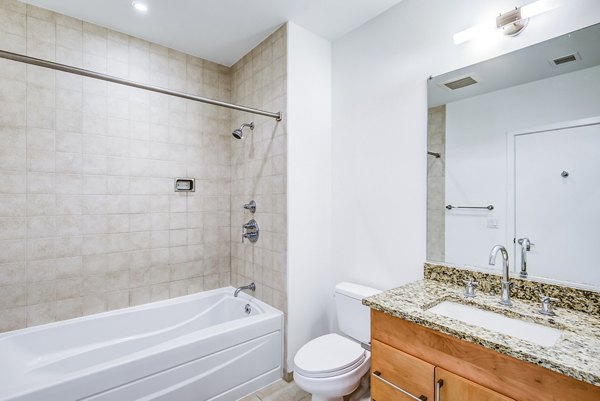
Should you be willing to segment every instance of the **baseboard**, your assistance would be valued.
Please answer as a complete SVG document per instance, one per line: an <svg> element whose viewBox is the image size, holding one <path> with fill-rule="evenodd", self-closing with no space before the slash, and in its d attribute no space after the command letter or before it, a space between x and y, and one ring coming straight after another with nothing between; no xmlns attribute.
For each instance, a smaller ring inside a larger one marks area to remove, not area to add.
<svg viewBox="0 0 600 401"><path fill-rule="evenodd" d="M283 381L284 380L289 383L289 382L293 381L293 371L289 371L286 369L284 369L282 379L283 377Z"/></svg>

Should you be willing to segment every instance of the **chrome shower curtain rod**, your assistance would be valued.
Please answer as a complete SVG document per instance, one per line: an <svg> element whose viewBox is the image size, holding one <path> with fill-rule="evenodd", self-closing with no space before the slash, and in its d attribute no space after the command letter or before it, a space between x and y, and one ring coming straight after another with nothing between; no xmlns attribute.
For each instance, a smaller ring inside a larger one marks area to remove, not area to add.
<svg viewBox="0 0 600 401"><path fill-rule="evenodd" d="M230 103L194 95L136 82L105 74L99 73L84 69L54 62L23 55L2 50L0 50L0 58L7 59L28 64L87 77L124 85L190 100L254 114L275 118L278 122L283 118L281 112L271 112Z"/></svg>

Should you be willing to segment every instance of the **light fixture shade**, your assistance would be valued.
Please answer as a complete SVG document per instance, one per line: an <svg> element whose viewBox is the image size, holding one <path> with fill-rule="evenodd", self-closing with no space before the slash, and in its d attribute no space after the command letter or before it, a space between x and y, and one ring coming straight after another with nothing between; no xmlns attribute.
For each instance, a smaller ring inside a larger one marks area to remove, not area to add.
<svg viewBox="0 0 600 401"><path fill-rule="evenodd" d="M483 23L457 33L453 35L454 43L458 45L467 41L487 35L492 32L501 30L506 35L514 36L518 34L527 26L528 20L530 18L559 7L564 0L539 0L526 5L498 15L495 22Z"/></svg>
<svg viewBox="0 0 600 401"><path fill-rule="evenodd" d="M538 0L538 1L531 3L521 7L521 16L524 20L538 15L559 7L561 4L561 0Z"/></svg>
<svg viewBox="0 0 600 401"><path fill-rule="evenodd" d="M477 37L481 37L486 36L494 32L496 28L493 22L488 22L479 24L463 31L457 33L453 35L453 40L456 45L469 41Z"/></svg>
<svg viewBox="0 0 600 401"><path fill-rule="evenodd" d="M148 9L147 5L139 1L133 1L132 4L133 7L137 10L141 12L147 12L148 10Z"/></svg>

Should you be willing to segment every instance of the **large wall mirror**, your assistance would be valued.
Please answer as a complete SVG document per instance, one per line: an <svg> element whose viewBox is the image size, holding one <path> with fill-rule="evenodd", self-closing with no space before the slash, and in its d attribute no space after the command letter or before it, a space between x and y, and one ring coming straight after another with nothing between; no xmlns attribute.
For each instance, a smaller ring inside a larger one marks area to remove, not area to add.
<svg viewBox="0 0 600 401"><path fill-rule="evenodd" d="M600 289L600 264L598 254L600 247L600 23L478 64L431 78L428 85L428 171L427 260L455 265L488 268L489 252L494 245L501 244L509 251L512 275L517 277L525 266L528 278L538 278L590 288Z"/></svg>

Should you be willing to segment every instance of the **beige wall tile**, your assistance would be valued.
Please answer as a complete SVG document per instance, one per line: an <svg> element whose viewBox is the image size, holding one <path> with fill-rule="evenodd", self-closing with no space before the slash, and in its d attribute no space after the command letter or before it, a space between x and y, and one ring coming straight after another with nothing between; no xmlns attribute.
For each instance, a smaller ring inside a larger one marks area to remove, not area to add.
<svg viewBox="0 0 600 401"><path fill-rule="evenodd" d="M5 127L25 127L27 119L26 106L24 103L0 102L0 106L3 111L0 115L0 126Z"/></svg>
<svg viewBox="0 0 600 401"><path fill-rule="evenodd" d="M0 232L0 246L8 251L0 255L0 286L15 288L0 301L1 331L125 307L228 285L232 281L231 270L235 265L235 284L257 281L259 297L285 310L284 264L285 260L286 165L284 125L267 118L258 117L35 67L0 61ZM107 29L11 0L0 0L0 36L21 52L125 77L257 107L285 109L285 46L284 29L275 33L231 69ZM240 207L254 197L260 205L256 216L264 233L256 245L239 244L240 225L250 218ZM228 133L242 122L252 120L258 125L249 141L233 141ZM197 192L188 194L174 194L172 177L191 176L197 179Z"/></svg>
<svg viewBox="0 0 600 401"><path fill-rule="evenodd" d="M55 279L50 281L43 281L31 283L27 286L27 305L34 305L42 303L47 303L52 302L56 300L56 283Z"/></svg>
<svg viewBox="0 0 600 401"><path fill-rule="evenodd" d="M111 310L124 308L130 306L129 299L129 290L122 290L118 291L112 291L107 293L106 306L107 310Z"/></svg>
<svg viewBox="0 0 600 401"><path fill-rule="evenodd" d="M78 317L82 315L82 298L70 298L68 299L58 300L56 303L56 320L61 320L74 318Z"/></svg>
<svg viewBox="0 0 600 401"><path fill-rule="evenodd" d="M28 283L49 282L56 279L56 270L57 264L55 259L48 259L44 260L40 260L28 261L26 266L27 280Z"/></svg>
<svg viewBox="0 0 600 401"><path fill-rule="evenodd" d="M103 312L107 310L107 303L105 294L93 294L89 295L81 297L82 311L82 315L88 315Z"/></svg>
<svg viewBox="0 0 600 401"><path fill-rule="evenodd" d="M443 105L428 110L428 151L437 152L441 154L441 158L428 157L427 176L427 260L443 261L445 257L445 211L444 207L445 195L445 167L444 163L445 149L445 106Z"/></svg>
<svg viewBox="0 0 600 401"><path fill-rule="evenodd" d="M27 306L27 326L33 326L52 322L56 320L56 302L45 302Z"/></svg>
<svg viewBox="0 0 600 401"><path fill-rule="evenodd" d="M0 264L0 286L8 286L12 285L25 283L27 276L26 272L25 263L21 262L22 263L18 263Z"/></svg>
<svg viewBox="0 0 600 401"><path fill-rule="evenodd" d="M56 26L54 21L51 21L45 18L44 19L36 18L39 17L30 11L35 10L41 12L43 10L36 7L30 7L30 10L28 10L27 25L27 36L29 40L34 40L38 41L51 43L55 43L56 39Z"/></svg>
<svg viewBox="0 0 600 401"><path fill-rule="evenodd" d="M21 306L25 306L27 301L27 288L26 284L21 283L16 285L4 286L0 287L0 309L4 309L13 308Z"/></svg>
<svg viewBox="0 0 600 401"><path fill-rule="evenodd" d="M27 320L27 307L16 307L18 308L0 309L0 332L15 330L27 327L26 326Z"/></svg>
<svg viewBox="0 0 600 401"><path fill-rule="evenodd" d="M0 0L0 8L10 11L17 12L21 14L25 14L26 12L26 4L12 0Z"/></svg>
<svg viewBox="0 0 600 401"><path fill-rule="evenodd" d="M6 240L4 241L0 241L0 249L3 249L3 251L0 255L0 263L9 263L20 262L25 260L26 252L26 240Z"/></svg>
<svg viewBox="0 0 600 401"><path fill-rule="evenodd" d="M285 311L285 285L281 271L286 267L283 259L274 257L275 253L280 254L285 253L286 190L285 181L286 168L285 151L285 130L283 124L277 124L269 119L233 112L231 128L237 128L243 122L254 120L256 127L248 140L230 142L230 153L232 158L231 241L231 256L232 284L237 286L253 281L257 284L256 296L270 304L276 304ZM285 28L282 28L266 40L232 67L233 77L231 84L232 97L235 103L250 104L256 107L281 109L285 108L281 101L285 95ZM241 224L254 217L260 224L261 236L257 244L241 244L239 240L239 229L233 222ZM240 207L251 199L255 199L258 205L256 214L252 216ZM280 72L274 80L273 71ZM280 103L273 103L273 99L279 99Z"/></svg>
<svg viewBox="0 0 600 401"><path fill-rule="evenodd" d="M82 269L83 261L81 256L76 256L72 257L67 257L56 260L56 275L57 279L70 278L74 277L78 277L82 275Z"/></svg>

